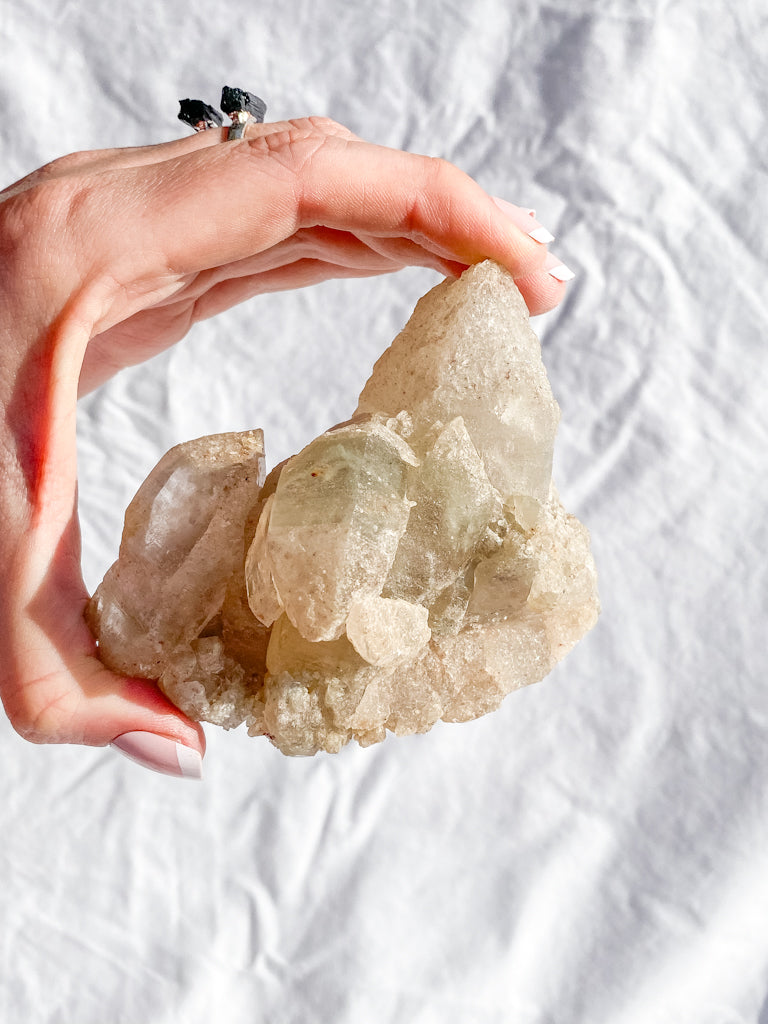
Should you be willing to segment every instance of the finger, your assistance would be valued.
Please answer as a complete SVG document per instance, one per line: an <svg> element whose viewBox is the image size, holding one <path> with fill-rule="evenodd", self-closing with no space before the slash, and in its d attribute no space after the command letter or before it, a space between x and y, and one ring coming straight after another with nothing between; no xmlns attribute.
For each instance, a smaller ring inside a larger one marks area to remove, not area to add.
<svg viewBox="0 0 768 1024"><path fill-rule="evenodd" d="M229 265L202 272L184 284L182 296L174 294L93 337L86 350L80 375L78 394L82 396L125 367L148 359L181 339L195 321L207 318L259 294L286 289L295 281L294 288L336 277L368 276L392 272L419 260L384 256L373 250L359 239L345 232L319 228L305 230L263 252ZM315 261L324 271L311 274L291 270L302 260ZM432 260L429 264L445 273L453 273L455 268Z"/></svg>
<svg viewBox="0 0 768 1024"><path fill-rule="evenodd" d="M29 741L39 743L72 743L102 747L129 733L150 733L167 738L203 755L205 750L204 732L198 724L190 721L165 698L154 683L143 679L122 677L105 668L94 653L92 657L69 658L60 670L37 675L27 671L23 683L14 686L9 682L3 689L3 703L9 718L17 732Z"/></svg>
<svg viewBox="0 0 768 1024"><path fill-rule="evenodd" d="M489 257L501 262L517 277L536 270L544 260L545 249L512 223L474 181L447 163L324 134L308 123L227 145L210 146L184 157L101 176L90 200L93 233L103 221L105 195L125 198L114 213L126 241L120 266L110 268L117 280L159 274L188 275L221 264L235 262L280 242L300 227L324 226L379 236L408 238L440 258L467 264ZM104 229L104 247L93 254L106 266L115 261ZM79 213L85 220L87 203L80 202ZM201 217L201 196L206 197Z"/></svg>
<svg viewBox="0 0 768 1024"><path fill-rule="evenodd" d="M407 265L422 265L456 278L466 269L465 265L441 259L404 240L398 253L382 254L353 236L327 229L308 229L265 252L222 268L216 268L202 273L184 287L183 295L170 297L95 336L87 347L80 373L78 393L81 397L99 386L123 368L140 363L169 347L184 337L193 323L208 318L260 294L303 287L334 278L364 277L395 272Z"/></svg>
<svg viewBox="0 0 768 1024"><path fill-rule="evenodd" d="M198 321L212 317L223 311L256 295L304 287L332 279L351 278L361 278L396 272L402 268L401 264L380 260L367 266L346 266L316 259L302 258L286 265L282 265L247 278L239 278L220 283L200 297L195 304L193 319Z"/></svg>
<svg viewBox="0 0 768 1024"><path fill-rule="evenodd" d="M567 288L567 282L552 275L549 270L543 269L515 281L518 287L523 295L531 315L539 315L555 308L564 298ZM561 265L559 261L555 258L554 265Z"/></svg>
<svg viewBox="0 0 768 1024"><path fill-rule="evenodd" d="M184 286L182 301L196 299L214 287L242 278L255 278L266 272L293 264L302 259L317 260L338 268L359 269L367 273L388 272L410 265L427 266L449 275L455 273L457 265L434 255L407 239L392 239L360 238L347 232L318 227L302 229L289 238L264 251L237 262L202 272ZM179 302L179 296L171 296L157 304L157 308ZM252 293L257 294L270 289L262 288ZM466 265L459 265L463 271Z"/></svg>
<svg viewBox="0 0 768 1024"><path fill-rule="evenodd" d="M20 365L0 359L5 400L3 404L2 441L8 453L0 479L0 514L5 528L0 533L0 562L5 570L0 588L0 695L14 726L22 735L39 742L72 742L104 744L126 733L160 734L201 754L203 741L201 730L165 700L151 683L125 679L107 671L96 658L96 647L81 616L88 596L80 572L79 530L76 515L75 375L71 365L81 344L84 327L76 318L72 323L56 322L30 349Z"/></svg>
<svg viewBox="0 0 768 1024"><path fill-rule="evenodd" d="M238 304L262 294L304 287L337 278L361 278L396 272L406 265L416 265L415 261L401 262L380 257L353 265L333 262L325 259L301 258L287 264L282 262L251 276L232 278L207 289L195 302L191 320L195 322L210 318ZM566 289L565 283L557 280L544 270L518 279L516 283L532 316L546 312L558 305L564 296ZM467 266L455 264L435 258L420 264L440 271L447 276L458 277Z"/></svg>
<svg viewBox="0 0 768 1024"><path fill-rule="evenodd" d="M86 176L108 171L160 163L165 160L178 158L221 140L221 133L216 131L216 140L199 140L195 136L144 147L128 147L74 152L54 159L11 185L0 191L0 201L40 185L57 180Z"/></svg>
<svg viewBox="0 0 768 1024"><path fill-rule="evenodd" d="M184 300L194 299L197 305L194 320L211 316L256 295L289 287L294 267L302 260L312 261L326 270L311 283L337 276L368 276L378 273L389 273L407 266L424 266L448 276L460 276L467 264L447 260L432 253L416 243L404 238L377 238L373 236L356 237L348 232L320 227L300 230L290 238L263 252L238 262L204 272L184 289ZM537 275L531 275L536 285L530 293L527 278L521 278L518 283L526 300L530 298L533 312L540 312L542 286ZM178 302L178 298L169 298L155 308L161 308ZM306 277L303 271L296 279L295 287L302 287ZM544 267L560 263L547 257ZM551 289L545 299L548 303L557 292ZM273 287L276 281L281 281L280 288Z"/></svg>
<svg viewBox="0 0 768 1024"><path fill-rule="evenodd" d="M201 273L185 285L182 297L174 295L93 338L87 348L80 376L79 395L84 395L127 366L139 363L155 355L184 337L192 323L208 318L260 294L302 287L337 277L363 277L394 272L408 265L426 266L448 276L458 277L467 265L446 260L405 239L361 239L346 232L323 228L301 229L289 239L263 252L231 264ZM538 273L517 282L532 315L545 311L560 301L563 291L548 276Z"/></svg>
<svg viewBox="0 0 768 1024"><path fill-rule="evenodd" d="M104 745L128 733L154 734L202 755L206 747L201 727L188 719L160 693L151 681L121 677L105 668L98 659L96 645L83 618L87 595L79 569L79 548L77 522L72 518L42 578L31 589L23 543L11 567L15 577L10 599L4 603L0 626L4 655L0 672L0 694L10 720L20 734L31 741Z"/></svg>
<svg viewBox="0 0 768 1024"><path fill-rule="evenodd" d="M94 746L114 745L123 753L147 767L165 774L201 779L205 742L201 727L184 719L151 681L122 678L108 671L93 657L75 667L71 662L65 672L27 681L23 690L4 701L9 719L23 738L36 743L73 743Z"/></svg>
<svg viewBox="0 0 768 1024"><path fill-rule="evenodd" d="M493 196L493 201L514 223L535 240L543 244L554 241L554 237L550 231L536 219L534 210L524 208L511 203L497 196Z"/></svg>
<svg viewBox="0 0 768 1024"><path fill-rule="evenodd" d="M395 253L383 254L365 241L350 233L321 227L300 230L287 239L261 252L227 265L215 267L198 275L184 290L184 297L196 298L214 286L236 278L253 277L270 270L294 263L301 258L322 260L342 267L367 269L381 266L385 272L393 262L402 268L408 261Z"/></svg>
<svg viewBox="0 0 768 1024"><path fill-rule="evenodd" d="M505 215L476 182L448 162L373 146L347 144L342 160L339 143L329 139L303 179L299 222L320 223L386 239L402 237L414 241L431 253L468 265L486 258L495 259L517 276L533 271L542 264L545 249ZM327 185L333 166L337 167L332 191Z"/></svg>
<svg viewBox="0 0 768 1024"><path fill-rule="evenodd" d="M126 367L140 363L171 346L184 337L193 323L208 318L260 294L302 287L337 277L364 277L397 271L406 265L374 252L358 240L341 232L325 232L326 236L338 235L332 244L329 236L323 244L302 237L291 239L263 253L224 268L216 268L198 275L184 290L182 298L173 296L100 333L91 339L86 350L79 376L78 395L82 397ZM453 267L447 265L437 268L446 273L455 272Z"/></svg>
<svg viewBox="0 0 768 1024"><path fill-rule="evenodd" d="M197 132L191 136L140 147L125 147L75 152L54 159L0 192L0 200L40 184L57 179L152 165L179 158L228 141L228 127L223 127ZM328 118L308 117L296 120L249 124L246 128L246 138L261 138L269 134L275 134L306 126L334 137L354 140L359 138L348 129Z"/></svg>
<svg viewBox="0 0 768 1024"><path fill-rule="evenodd" d="M104 171L159 163L165 160L177 158L193 152L208 144L212 144L213 140L200 141L195 136L143 147L127 147L73 152L54 159L13 184L0 191L0 200L35 186L58 179L83 175ZM221 137L221 133L217 131L217 142Z"/></svg>

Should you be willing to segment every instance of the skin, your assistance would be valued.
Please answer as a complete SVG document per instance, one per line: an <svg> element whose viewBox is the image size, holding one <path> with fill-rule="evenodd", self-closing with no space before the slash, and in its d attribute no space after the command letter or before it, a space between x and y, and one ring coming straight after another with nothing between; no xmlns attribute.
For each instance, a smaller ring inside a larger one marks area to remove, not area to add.
<svg viewBox="0 0 768 1024"><path fill-rule="evenodd" d="M425 265L452 276L479 260L492 257L512 272L532 314L543 312L558 304L566 288L543 270L547 250L514 225L475 182L447 162L368 144L330 120L312 118L250 126L245 140L225 143L225 128L150 147L79 153L56 160L0 193L0 514L4 527L0 534L0 645L0 695L13 727L29 741L104 745L125 732L140 730L171 738L204 753L204 731L168 702L151 681L124 678L102 667L82 615L89 596L80 571L75 424L76 400L123 368L140 362L179 341L193 324L257 294L303 286L334 277L359 277L392 272L408 265Z"/></svg>

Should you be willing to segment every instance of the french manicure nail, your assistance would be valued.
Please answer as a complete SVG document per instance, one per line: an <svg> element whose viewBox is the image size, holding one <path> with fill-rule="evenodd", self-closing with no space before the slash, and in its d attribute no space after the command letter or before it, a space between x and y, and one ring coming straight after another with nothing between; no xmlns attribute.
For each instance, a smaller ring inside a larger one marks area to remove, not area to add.
<svg viewBox="0 0 768 1024"><path fill-rule="evenodd" d="M522 230L536 241L545 244L554 241L554 236L550 231L536 220L534 211L516 206L498 197L492 197L494 202L502 212Z"/></svg>
<svg viewBox="0 0 768 1024"><path fill-rule="evenodd" d="M134 731L123 734L112 741L111 745L125 756L146 768L168 775L185 778L202 779L202 759L200 754L195 750L169 738L142 731Z"/></svg>
<svg viewBox="0 0 768 1024"><path fill-rule="evenodd" d="M544 263L544 269L555 279L562 282L566 282L574 279L575 273L553 253L548 253Z"/></svg>

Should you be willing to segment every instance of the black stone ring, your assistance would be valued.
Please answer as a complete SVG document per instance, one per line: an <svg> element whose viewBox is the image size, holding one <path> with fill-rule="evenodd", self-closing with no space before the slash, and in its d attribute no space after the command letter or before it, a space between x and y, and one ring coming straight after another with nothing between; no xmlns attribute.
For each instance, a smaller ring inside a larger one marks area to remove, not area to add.
<svg viewBox="0 0 768 1024"><path fill-rule="evenodd" d="M223 117L217 109L200 100L187 98L179 101L180 107L178 119L190 126L197 132L217 127L221 127L223 123Z"/></svg>
<svg viewBox="0 0 768 1024"><path fill-rule="evenodd" d="M261 98L242 89L225 86L222 91L220 104L223 111L230 117L232 122L228 134L228 140L240 139L244 137L246 127L250 123L263 123L266 112L266 104Z"/></svg>

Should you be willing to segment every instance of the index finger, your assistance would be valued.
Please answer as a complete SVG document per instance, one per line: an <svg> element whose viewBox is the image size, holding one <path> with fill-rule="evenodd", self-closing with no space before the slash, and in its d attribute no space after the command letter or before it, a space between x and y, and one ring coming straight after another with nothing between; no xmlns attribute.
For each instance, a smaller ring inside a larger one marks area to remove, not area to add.
<svg viewBox="0 0 768 1024"><path fill-rule="evenodd" d="M95 187L114 191L118 181L123 200L119 212L122 256L131 256L118 279L130 272L187 275L247 258L291 236L297 229L320 225L365 235L407 238L443 258L466 264L494 258L518 277L537 271L545 258L545 250L510 221L476 182L448 162L333 135L308 119L232 143L211 144L179 157L98 176ZM114 235L110 230L104 244L112 246ZM103 214L103 205L96 199L95 212ZM135 265L136 256L141 255L141 268Z"/></svg>

